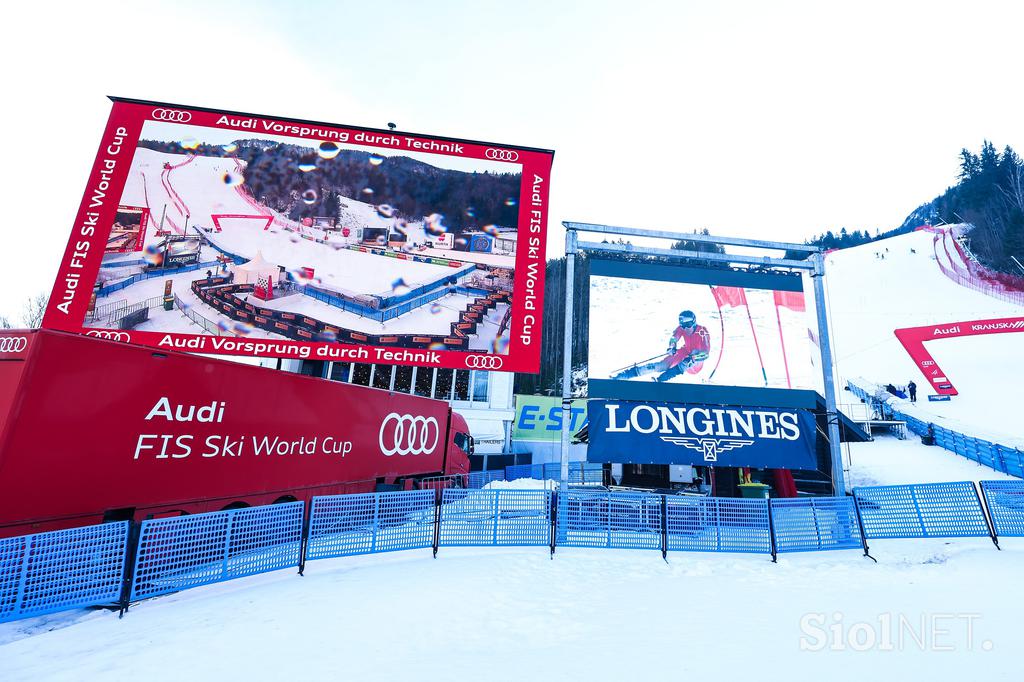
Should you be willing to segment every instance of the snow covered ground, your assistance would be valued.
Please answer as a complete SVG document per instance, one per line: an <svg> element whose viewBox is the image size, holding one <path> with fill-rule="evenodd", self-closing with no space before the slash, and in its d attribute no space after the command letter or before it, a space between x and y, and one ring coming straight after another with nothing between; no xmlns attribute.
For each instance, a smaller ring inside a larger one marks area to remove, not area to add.
<svg viewBox="0 0 1024 682"><path fill-rule="evenodd" d="M1024 363L1020 363L1020 351L1024 344L1024 334L1015 333L944 339L928 343L928 349L961 392L948 403L926 403L927 384L892 331L897 328L1023 315L1024 309L956 284L939 270L932 243L934 234L921 231L835 252L827 257L825 278L829 300L833 348L840 387L848 379L862 376L877 383L903 385L912 379L922 388L913 413L923 419L936 415L949 419L942 424L981 437L983 433L996 440L1020 439L1018 387L1024 384Z"/></svg>
<svg viewBox="0 0 1024 682"><path fill-rule="evenodd" d="M876 541L872 546L878 565L852 551L781 556L777 566L766 556L670 553L666 563L657 551L560 549L551 561L546 548L441 548L435 561L428 550L310 562L304 578L289 570L200 588L138 604L120 621L115 613L85 612L0 625L0 654L5 682L46 680L319 679L654 680L754 678L764 680L879 680L1017 679L1024 656L1019 646L1020 590L1009 588L1019 581L1024 542L1005 541L999 553L987 538L949 541Z"/></svg>
<svg viewBox="0 0 1024 682"><path fill-rule="evenodd" d="M848 470L847 483L848 488L859 486L886 485L956 481L1005 480L1017 480L1012 477L989 468L936 446L923 446L918 437L910 433L905 441L888 435L876 435L874 442L848 443L843 446L844 463Z"/></svg>

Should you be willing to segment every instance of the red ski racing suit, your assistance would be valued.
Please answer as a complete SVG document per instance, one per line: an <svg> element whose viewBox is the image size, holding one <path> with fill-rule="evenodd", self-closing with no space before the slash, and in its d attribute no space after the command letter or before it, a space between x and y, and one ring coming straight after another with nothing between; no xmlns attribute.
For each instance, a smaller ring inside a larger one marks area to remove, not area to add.
<svg viewBox="0 0 1024 682"><path fill-rule="evenodd" d="M695 325L688 329L677 327L670 339L667 352L671 354L665 361L665 369L671 369L683 363L686 373L693 374L699 373L703 367L703 362L707 359L710 349L710 336L707 328L701 325Z"/></svg>

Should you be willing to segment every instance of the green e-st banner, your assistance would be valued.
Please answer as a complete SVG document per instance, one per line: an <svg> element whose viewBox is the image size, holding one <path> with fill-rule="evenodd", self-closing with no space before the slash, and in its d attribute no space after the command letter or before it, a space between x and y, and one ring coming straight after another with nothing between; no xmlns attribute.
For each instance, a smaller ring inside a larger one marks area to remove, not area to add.
<svg viewBox="0 0 1024 682"><path fill-rule="evenodd" d="M524 441L534 441L555 442L560 441L563 415L561 398L555 397L524 395L516 395L516 415L513 439ZM586 399L577 399L572 401L571 410L570 430L573 434L586 424Z"/></svg>

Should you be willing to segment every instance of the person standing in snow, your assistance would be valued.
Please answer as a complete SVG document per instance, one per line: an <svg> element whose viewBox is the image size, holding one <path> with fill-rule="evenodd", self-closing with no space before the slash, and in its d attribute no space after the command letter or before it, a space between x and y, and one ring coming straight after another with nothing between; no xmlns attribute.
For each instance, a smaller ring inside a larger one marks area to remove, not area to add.
<svg viewBox="0 0 1024 682"><path fill-rule="evenodd" d="M678 325L670 337L665 355L659 359L645 364L634 365L612 375L611 379L630 379L654 373L658 374L655 380L659 382L665 382L683 373L696 374L702 370L704 361L708 358L710 349L710 335L706 327L697 324L695 314L689 310L683 310L678 317Z"/></svg>
<svg viewBox="0 0 1024 682"><path fill-rule="evenodd" d="M916 402L917 392L917 386L912 380L908 383L907 387L911 403Z"/></svg>

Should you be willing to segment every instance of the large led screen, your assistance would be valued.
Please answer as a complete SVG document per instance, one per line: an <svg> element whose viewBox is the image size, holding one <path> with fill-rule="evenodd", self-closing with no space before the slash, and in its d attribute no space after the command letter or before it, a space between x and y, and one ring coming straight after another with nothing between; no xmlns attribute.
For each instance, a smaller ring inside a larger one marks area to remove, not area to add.
<svg viewBox="0 0 1024 682"><path fill-rule="evenodd" d="M538 370L549 174L553 152L526 148L127 100L115 100L43 326L159 347L199 352L533 372Z"/></svg>
<svg viewBox="0 0 1024 682"><path fill-rule="evenodd" d="M777 389L814 389L817 384L812 345L801 277L594 260L590 279L589 378L639 384L724 386ZM642 395L632 388L631 396Z"/></svg>

